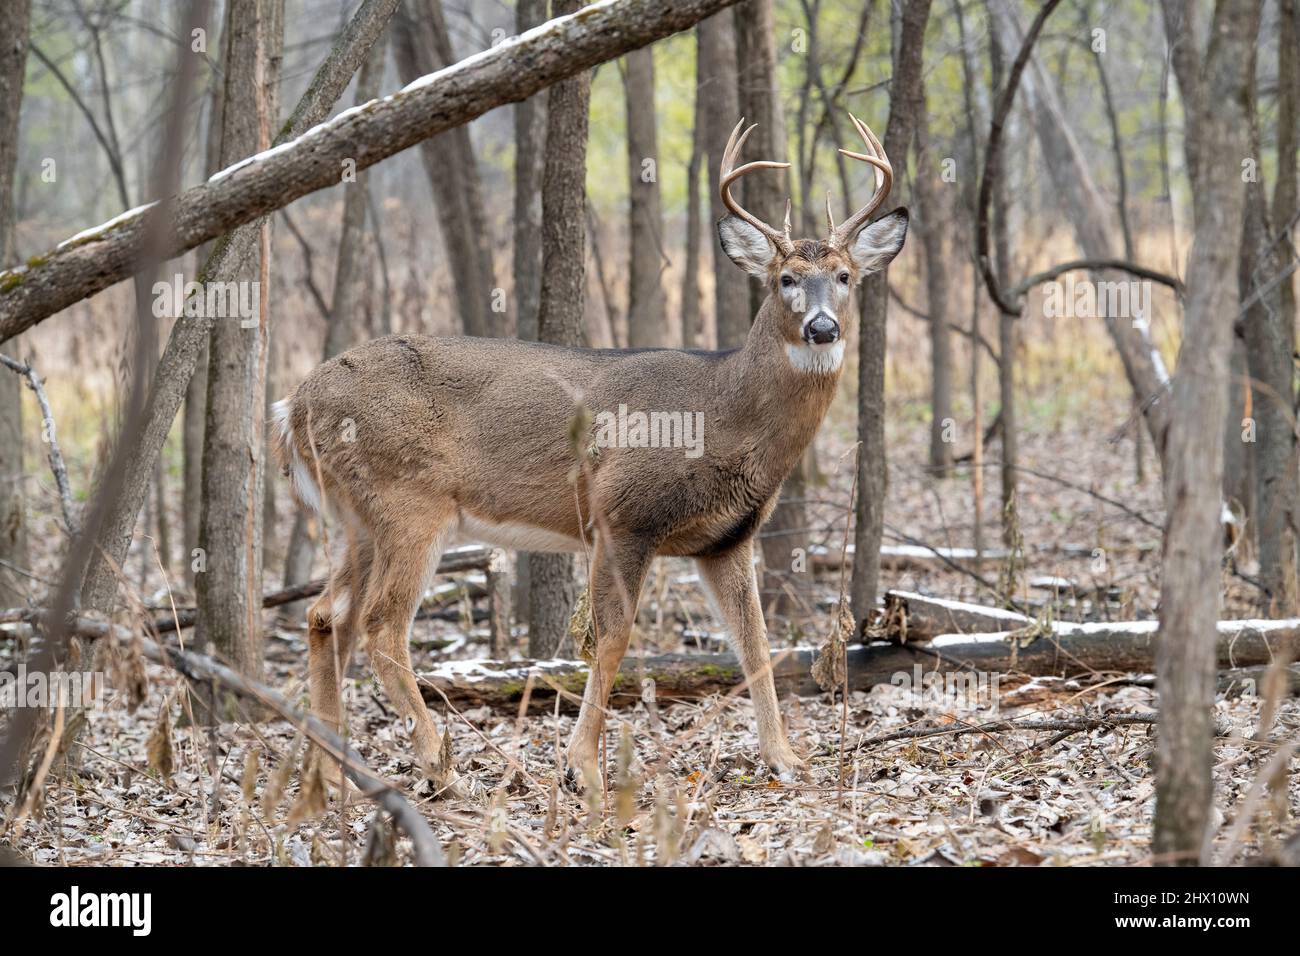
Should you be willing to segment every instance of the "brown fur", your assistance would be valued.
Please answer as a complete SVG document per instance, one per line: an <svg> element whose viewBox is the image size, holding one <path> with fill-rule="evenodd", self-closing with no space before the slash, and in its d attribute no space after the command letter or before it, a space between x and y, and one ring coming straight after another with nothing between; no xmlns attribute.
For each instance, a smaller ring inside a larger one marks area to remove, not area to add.
<svg viewBox="0 0 1300 956"><path fill-rule="evenodd" d="M774 293L760 309L744 348L725 352L583 350L509 340L396 335L361 345L317 367L291 396L278 453L285 468L303 461L344 523L348 549L327 594L309 611L313 710L336 722L337 673L349 658L357 631L365 632L376 671L399 713L413 723L416 752L437 781L448 782L455 776L439 763L438 735L411 672L405 639L428 571L463 522L526 526L552 533L574 550L593 544L592 604L599 641L596 660L568 750L569 766L598 781L597 746L612 678L626 649L642 582L654 555L694 557L734 635L755 705L762 758L780 772L803 768L784 736L768 660L769 652L752 564L752 538L773 508L782 482L813 439L834 394L842 368L812 373L793 367L786 347L801 345L801 316L788 310ZM703 457L688 459L681 448L585 448L587 477L573 485L575 458L570 431L576 408L615 412L621 403L630 410L704 412ZM774 292L782 270L809 275L859 271L848 256L817 242L801 241L786 259L774 255L768 282ZM848 292L842 289L841 326L849 327ZM332 610L342 594L350 603L344 614Z"/></svg>

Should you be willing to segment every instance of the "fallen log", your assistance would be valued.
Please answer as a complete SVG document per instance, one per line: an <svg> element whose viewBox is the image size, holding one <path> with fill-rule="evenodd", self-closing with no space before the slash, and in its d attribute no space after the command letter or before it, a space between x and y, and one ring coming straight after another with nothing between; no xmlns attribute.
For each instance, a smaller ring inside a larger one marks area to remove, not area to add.
<svg viewBox="0 0 1300 956"><path fill-rule="evenodd" d="M881 623L888 639L904 643L910 640L927 640L941 634L958 633L984 633L1012 630L1033 624L1034 620L1026 615L1013 611L923 595L908 591L892 590L886 592Z"/></svg>
<svg viewBox="0 0 1300 956"><path fill-rule="evenodd" d="M1153 672L1157 621L1120 624L1061 624L1053 632L1024 643L1010 632L980 635L938 634L929 645L878 643L848 648L848 683L851 690L867 690L880 683L912 686L929 674L965 675L952 685L974 689L969 680L991 682L1006 676L1073 676L1096 673L1148 673ZM484 706L511 711L518 709L527 689L530 711L553 709L558 687L563 711L577 710L589 668L583 661L452 661L417 675L426 703L441 708L445 699L458 708ZM628 707L651 691L660 702L738 692L744 681L738 660L731 654L668 654L624 659L614 683L610 706ZM1282 642L1300 637L1300 619L1229 621L1219 622L1218 659L1222 669L1267 665ZM815 647L779 650L772 653L773 676L780 695L812 696L822 692L810 674L819 652Z"/></svg>

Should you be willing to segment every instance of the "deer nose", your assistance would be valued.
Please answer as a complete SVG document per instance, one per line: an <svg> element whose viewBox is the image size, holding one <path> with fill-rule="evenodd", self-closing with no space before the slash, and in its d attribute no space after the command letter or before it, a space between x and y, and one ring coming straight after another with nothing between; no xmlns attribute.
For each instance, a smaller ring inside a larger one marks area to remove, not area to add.
<svg viewBox="0 0 1300 956"><path fill-rule="evenodd" d="M803 335L805 341L811 344L831 344L839 339L839 326L836 321L824 315L819 315L808 322L804 328Z"/></svg>

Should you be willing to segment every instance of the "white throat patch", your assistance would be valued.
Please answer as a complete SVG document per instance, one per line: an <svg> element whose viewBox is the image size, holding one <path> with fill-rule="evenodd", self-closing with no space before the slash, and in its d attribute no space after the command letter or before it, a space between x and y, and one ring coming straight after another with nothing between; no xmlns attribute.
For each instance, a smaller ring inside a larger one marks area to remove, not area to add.
<svg viewBox="0 0 1300 956"><path fill-rule="evenodd" d="M819 374L828 374L838 370L843 362L845 341L842 339L829 345L805 344L795 345L787 343L785 347L790 361L794 368L800 371Z"/></svg>

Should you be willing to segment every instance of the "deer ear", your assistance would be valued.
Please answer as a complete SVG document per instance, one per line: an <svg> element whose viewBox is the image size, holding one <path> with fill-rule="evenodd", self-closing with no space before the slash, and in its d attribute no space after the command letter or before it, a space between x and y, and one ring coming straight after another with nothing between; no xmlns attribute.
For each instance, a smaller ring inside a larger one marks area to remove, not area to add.
<svg viewBox="0 0 1300 956"><path fill-rule="evenodd" d="M768 240L758 229L736 216L728 215L718 221L718 230L721 247L731 260L752 276L761 279L766 279L768 266L774 254L774 250Z"/></svg>
<svg viewBox="0 0 1300 956"><path fill-rule="evenodd" d="M876 272L886 267L901 250L906 236L909 222L909 215L906 207L901 207L861 229L849 251L862 276Z"/></svg>

